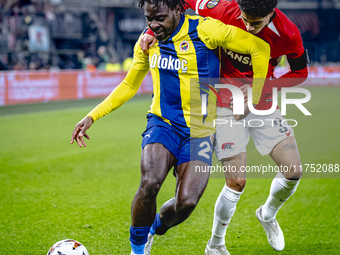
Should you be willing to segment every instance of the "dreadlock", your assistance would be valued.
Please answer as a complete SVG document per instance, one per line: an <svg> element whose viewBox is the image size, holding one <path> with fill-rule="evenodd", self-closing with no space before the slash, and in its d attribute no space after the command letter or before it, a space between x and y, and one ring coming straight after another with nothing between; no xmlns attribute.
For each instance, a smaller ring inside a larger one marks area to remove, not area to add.
<svg viewBox="0 0 340 255"><path fill-rule="evenodd" d="M238 3L241 10L247 14L257 17L264 17L270 14L274 9L277 5L278 1L276 0L238 0Z"/></svg>
<svg viewBox="0 0 340 255"><path fill-rule="evenodd" d="M165 4L172 10L173 10L179 5L181 9L181 12L185 12L185 5L187 5L187 2L184 0L138 0L138 7L141 11L142 10L146 2L153 4L157 6L161 3Z"/></svg>

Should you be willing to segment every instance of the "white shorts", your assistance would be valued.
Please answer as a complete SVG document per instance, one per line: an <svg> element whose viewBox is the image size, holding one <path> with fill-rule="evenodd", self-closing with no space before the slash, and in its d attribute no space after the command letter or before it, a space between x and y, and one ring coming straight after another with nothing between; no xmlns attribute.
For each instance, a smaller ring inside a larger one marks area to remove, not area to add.
<svg viewBox="0 0 340 255"><path fill-rule="evenodd" d="M218 107L217 110L216 131L215 138L215 150L218 160L231 157L243 152L246 152L246 147L249 141L249 133L252 138L258 151L262 156L270 153L277 144L288 137L293 137L294 133L293 129L281 114L280 110L276 109L274 113L265 116L261 116L250 113L246 118L239 121L236 121L232 114L232 111L228 108L222 108Z"/></svg>

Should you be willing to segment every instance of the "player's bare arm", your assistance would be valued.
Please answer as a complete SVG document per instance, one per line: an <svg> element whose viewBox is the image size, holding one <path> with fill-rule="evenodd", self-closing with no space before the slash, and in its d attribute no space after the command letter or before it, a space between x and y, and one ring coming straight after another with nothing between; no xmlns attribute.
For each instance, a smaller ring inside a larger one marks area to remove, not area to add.
<svg viewBox="0 0 340 255"><path fill-rule="evenodd" d="M88 116L87 116L84 118L76 125L72 134L71 143L72 144L73 144L75 139L79 146L80 147L86 147L86 144L84 140L84 137L89 140L90 138L86 133L86 131L90 128L93 123L93 121L92 117Z"/></svg>
<svg viewBox="0 0 340 255"><path fill-rule="evenodd" d="M85 144L84 137L90 139L86 132L91 126L95 121L117 109L134 96L137 92L143 80L149 69L147 57L143 55L143 53L138 53L135 48L134 58L134 62L129 71L124 79L112 92L103 102L98 105L85 117L76 125L72 134L71 143L72 145L75 139L79 146L80 147L86 147L86 142Z"/></svg>

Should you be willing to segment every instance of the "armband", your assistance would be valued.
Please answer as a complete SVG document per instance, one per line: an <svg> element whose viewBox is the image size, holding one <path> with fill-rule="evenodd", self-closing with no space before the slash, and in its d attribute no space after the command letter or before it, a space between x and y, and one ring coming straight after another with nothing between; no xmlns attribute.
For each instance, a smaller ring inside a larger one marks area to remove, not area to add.
<svg viewBox="0 0 340 255"><path fill-rule="evenodd" d="M307 63L310 62L309 58L308 51L304 51L304 52L300 57L296 58L287 58L292 71L299 71L305 69L307 67Z"/></svg>

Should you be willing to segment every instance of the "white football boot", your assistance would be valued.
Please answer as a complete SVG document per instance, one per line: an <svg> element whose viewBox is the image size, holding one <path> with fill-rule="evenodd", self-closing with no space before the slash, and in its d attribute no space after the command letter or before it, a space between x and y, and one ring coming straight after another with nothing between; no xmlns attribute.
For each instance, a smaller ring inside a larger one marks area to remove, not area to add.
<svg viewBox="0 0 340 255"><path fill-rule="evenodd" d="M207 247L206 245L205 253L203 254L208 255L230 255L230 254L226 248L225 245L218 246L217 248L210 248L210 244L211 240L208 240Z"/></svg>
<svg viewBox="0 0 340 255"><path fill-rule="evenodd" d="M267 238L269 243L272 247L273 249L277 251L281 251L284 249L285 245L283 233L276 219L274 219L270 221L264 221L262 218L262 206L260 206L256 211L256 216L259 221L262 225L267 235Z"/></svg>
<svg viewBox="0 0 340 255"><path fill-rule="evenodd" d="M151 250L154 239L154 235L153 235L149 233L148 235L148 239L146 244L145 245L144 251L144 255L149 255L151 254Z"/></svg>

